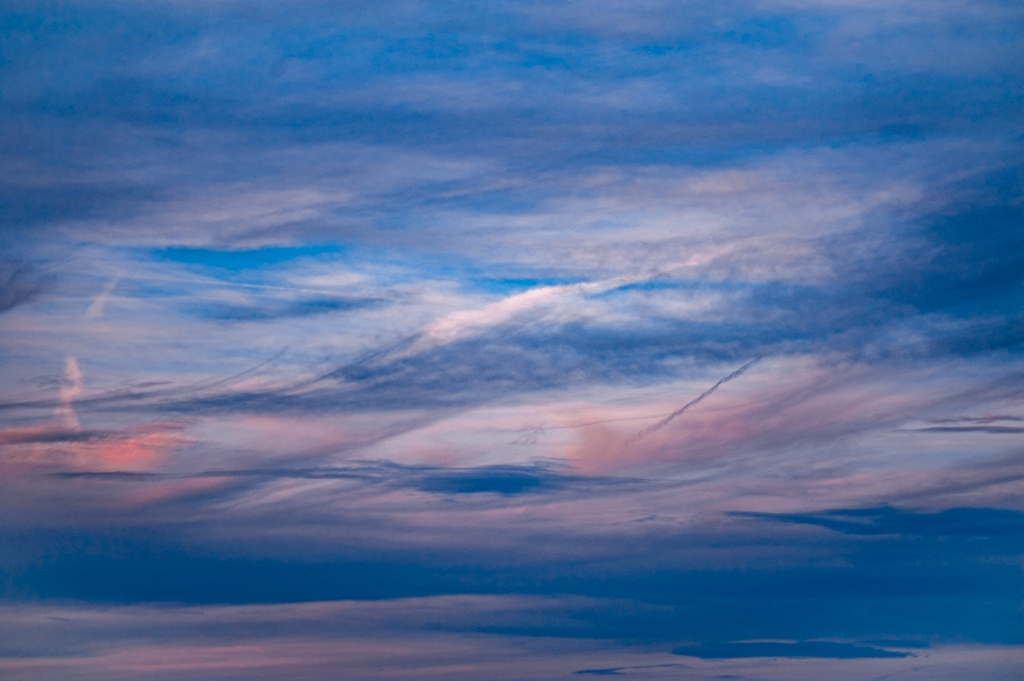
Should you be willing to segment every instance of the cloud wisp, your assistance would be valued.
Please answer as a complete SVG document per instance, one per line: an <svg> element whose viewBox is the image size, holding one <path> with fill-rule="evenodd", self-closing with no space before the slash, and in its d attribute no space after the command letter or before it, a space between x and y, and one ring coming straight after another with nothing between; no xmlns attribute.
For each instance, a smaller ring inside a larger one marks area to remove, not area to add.
<svg viewBox="0 0 1024 681"><path fill-rule="evenodd" d="M634 439L638 440L662 428L694 406L713 394L721 385L738 377L762 358L757 358L745 364L735 371L722 378L707 390L683 406L668 415L656 423L638 432Z"/></svg>

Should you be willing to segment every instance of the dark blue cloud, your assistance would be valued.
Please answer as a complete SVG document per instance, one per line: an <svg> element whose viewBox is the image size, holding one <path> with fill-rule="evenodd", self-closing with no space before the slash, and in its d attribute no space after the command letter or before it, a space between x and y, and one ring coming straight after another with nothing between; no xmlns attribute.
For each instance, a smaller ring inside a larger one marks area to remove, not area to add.
<svg viewBox="0 0 1024 681"><path fill-rule="evenodd" d="M663 155L674 147L692 155L708 145L734 147L845 141L882 135L889 139L907 129L917 137L1017 120L1020 95L1012 33L1004 28L1020 18L935 17L940 26L968 23L973 30L943 36L943 42L973 56L954 73L937 64L910 72L900 70L900 56L879 51L867 58L833 53L834 37L842 25L842 9L819 8L816 12L770 14L736 3L659 12L648 33L617 32L585 15L569 29L555 4L525 15L514 5L455 12L409 5L401 16L297 4L285 18L268 6L257 12L207 8L78 7L25 3L6 13L4 111L32 132L18 144L41 144L63 154L76 153L74 147L48 143L30 117L44 117L49 125L103 127L116 121L173 131L201 128L249 130L262 144L339 139L419 145L498 146L504 154L523 134L545 142L531 152L516 144L517 155L533 156L529 165L596 155ZM440 76L443 98L399 94L405 78ZM643 95L604 102L587 94L633 83L643 83ZM237 177L218 161L193 169L202 177L213 167ZM928 45L921 36L904 36L910 50ZM756 67L784 76L758 80ZM322 95L340 91L353 94L332 100ZM203 44L217 44L215 53L201 53ZM506 84L514 85L515 96L502 95Z"/></svg>
<svg viewBox="0 0 1024 681"><path fill-rule="evenodd" d="M916 429L919 432L981 432L993 434L1024 433L1024 427L987 425L987 426L976 425L974 426L933 426Z"/></svg>
<svg viewBox="0 0 1024 681"><path fill-rule="evenodd" d="M230 478L251 479L256 485L280 479L319 480L344 480L392 488L408 488L441 495L485 494L489 493L504 496L597 493L603 488L610 492L619 491L640 484L639 480L611 477L573 475L553 463L536 463L520 465L497 465L470 467L410 466L386 461L362 461L343 466L299 468L220 469L184 474L166 474L123 471L60 471L48 475L60 479L135 480L141 482L198 478ZM94 438L97 434L34 436L31 442L76 441Z"/></svg>
<svg viewBox="0 0 1024 681"><path fill-rule="evenodd" d="M618 675L634 671L652 669L685 669L686 665L663 664L661 665L641 665L626 667L620 667L597 669L588 669L575 671L574 674L579 675ZM732 678L727 676L720 676L716 678Z"/></svg>
<svg viewBox="0 0 1024 681"><path fill-rule="evenodd" d="M788 514L743 513L738 515L782 522L816 525L847 534L862 535L892 535L933 539L941 537L960 537L965 538L1004 537L1024 543L1024 514L1009 510L982 508L955 508L929 514L897 509L889 507L830 511L816 515Z"/></svg>
<svg viewBox="0 0 1024 681"><path fill-rule="evenodd" d="M902 649L919 649L931 647L929 642L911 639L876 639L862 641L863 644L874 646Z"/></svg>
<svg viewBox="0 0 1024 681"><path fill-rule="evenodd" d="M497 466L467 471L440 471L426 476L417 487L423 491L440 493L461 494L495 493L505 495L516 495L525 493L546 491L550 488L557 488L565 483L558 476L546 475L537 475L534 471L524 470L520 467Z"/></svg>
<svg viewBox="0 0 1024 681"><path fill-rule="evenodd" d="M886 650L874 647L842 643L805 641L794 643L772 642L734 642L688 647L680 647L673 650L674 654L709 659L760 657L830 658L837 659L880 658L892 658L909 657L909 653Z"/></svg>
<svg viewBox="0 0 1024 681"><path fill-rule="evenodd" d="M39 271L39 268L27 263L7 262L0 262L0 314L15 307L28 303L43 292L53 284L53 276Z"/></svg>
<svg viewBox="0 0 1024 681"><path fill-rule="evenodd" d="M704 555L724 542L719 529L705 535L656 532L642 537L584 537L562 530L553 540L571 553L530 550L553 537L509 534L501 548L482 549L438 540L430 548L380 549L335 540L333 556L323 556L323 533L304 534L304 522L293 516L293 535L284 554L274 547L281 538L203 540L192 525L138 518L132 523L69 532L48 530L4 539L10 550L3 564L5 598L48 597L112 602L167 601L186 603L270 603L461 594L577 595L600 600L568 605L540 619L506 622L484 620L466 625L472 630L526 636L601 638L649 641L851 638L892 641L965 640L1016 644L1024 640L1014 595L1023 585L1019 568L992 558L1018 555L1021 515L978 508L971 519L942 529L931 514L900 513L904 534L838 533L827 541L762 525L756 533L732 529L727 553L747 564L742 568L679 566L686 553ZM781 555L785 546L843 556L845 565L795 566ZM790 649L791 655L858 652L815 646ZM734 647L704 651L738 656L762 654L762 649ZM474 496L483 489L461 487L432 489L427 491ZM841 512L866 523L875 516L853 510ZM222 493L188 502L203 505L225 498ZM619 557L611 562L605 557L617 544ZM365 521L352 517L342 523L361 527ZM415 482L429 481L443 478L432 472ZM506 495L520 490L493 489ZM897 643L869 645L898 648ZM113 479L106 484L133 484Z"/></svg>
<svg viewBox="0 0 1024 681"><path fill-rule="evenodd" d="M281 302L260 305L242 306L203 305L198 311L202 315L216 320L231 321L259 321L277 319L307 317L335 312L364 309L377 306L383 302L379 299L367 298L348 298L340 297L324 298L281 303Z"/></svg>

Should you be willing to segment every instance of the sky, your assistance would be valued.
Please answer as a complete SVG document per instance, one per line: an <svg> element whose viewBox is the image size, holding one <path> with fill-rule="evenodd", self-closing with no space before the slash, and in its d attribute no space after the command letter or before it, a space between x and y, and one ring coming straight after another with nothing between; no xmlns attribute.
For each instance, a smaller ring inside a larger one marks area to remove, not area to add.
<svg viewBox="0 0 1024 681"><path fill-rule="evenodd" d="M14 681L423 679L521 681L612 675L632 679L1011 681L1024 671L1024 5L1008 0L630 0L442 1L8 0L0 13L0 677Z"/></svg>

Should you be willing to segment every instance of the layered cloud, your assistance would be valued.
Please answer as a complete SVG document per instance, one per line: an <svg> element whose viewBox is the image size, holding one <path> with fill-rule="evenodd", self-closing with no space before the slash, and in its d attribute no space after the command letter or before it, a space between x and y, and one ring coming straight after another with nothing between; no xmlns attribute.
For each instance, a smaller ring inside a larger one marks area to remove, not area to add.
<svg viewBox="0 0 1024 681"><path fill-rule="evenodd" d="M1024 226L1021 154L1022 10L1002 2L623 2L553 3L16 3L3 9L0 48L0 476L0 673L23 678L324 678L564 678L604 674L653 678L1014 678L1019 671L1024 404Z"/></svg>

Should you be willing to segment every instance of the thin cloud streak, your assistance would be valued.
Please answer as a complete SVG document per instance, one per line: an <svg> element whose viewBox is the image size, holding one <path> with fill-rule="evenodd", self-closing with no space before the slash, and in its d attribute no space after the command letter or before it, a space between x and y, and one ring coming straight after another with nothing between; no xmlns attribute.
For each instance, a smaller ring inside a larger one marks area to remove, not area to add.
<svg viewBox="0 0 1024 681"><path fill-rule="evenodd" d="M694 399L687 403L682 407L674 411L660 421L640 431L636 434L635 439L639 440L667 425L679 416L714 393L721 385L742 375L745 371L763 358L756 358L718 381L710 388Z"/></svg>

